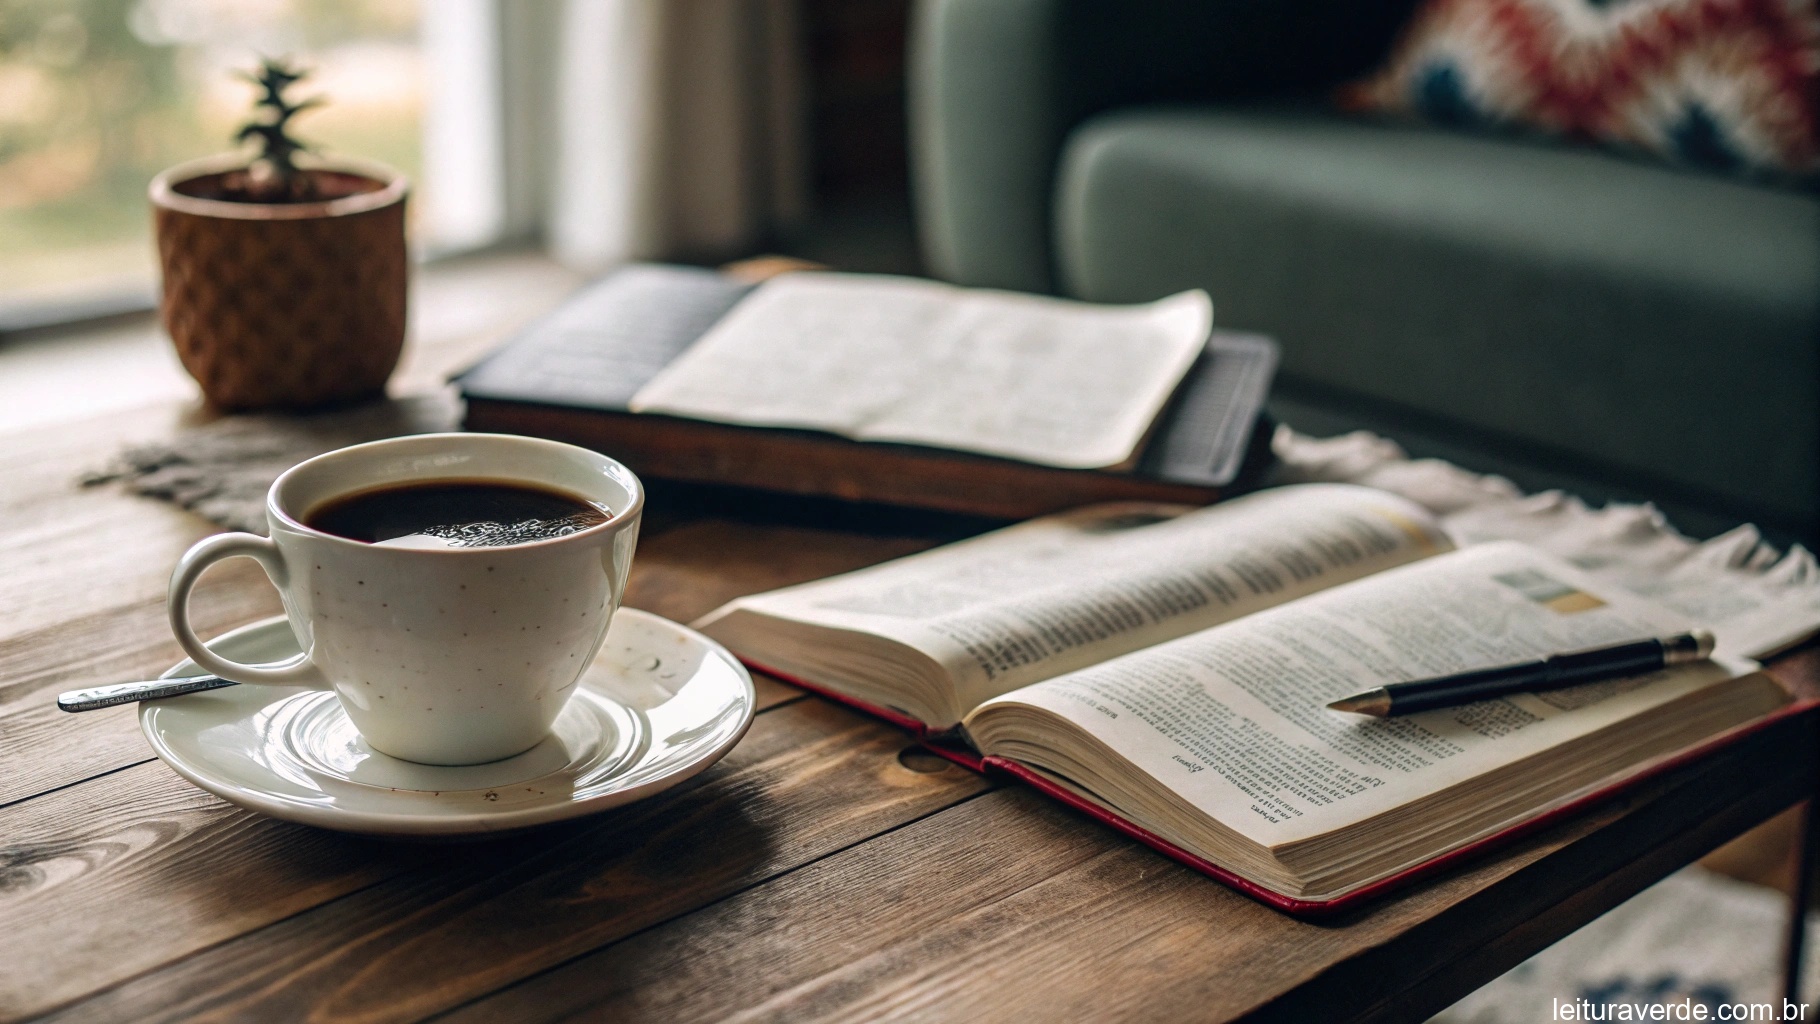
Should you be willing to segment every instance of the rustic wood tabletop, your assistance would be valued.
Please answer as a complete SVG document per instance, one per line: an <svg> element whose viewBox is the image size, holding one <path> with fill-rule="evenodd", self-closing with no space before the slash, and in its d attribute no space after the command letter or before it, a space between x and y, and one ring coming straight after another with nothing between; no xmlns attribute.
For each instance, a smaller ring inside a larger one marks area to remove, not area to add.
<svg viewBox="0 0 1820 1024"><path fill-rule="evenodd" d="M1807 795L1820 771L1813 716L1798 716L1573 820L1341 918L1305 923L1272 911L1028 791L980 777L919 752L902 733L771 679L758 679L760 714L727 759L681 789L590 818L481 842L418 844L355 837L262 818L194 788L153 757L130 707L70 716L53 707L59 690L156 674L180 659L165 620L165 585L178 554L215 527L178 509L72 481L126 443L158 437L197 415L181 398L0 433L0 1019L333 1021L923 1018L928 1019L1421 1020L1675 869ZM626 603L685 623L734 596L871 564L952 538L966 523L656 490ZM418 287L418 307L476 302L486 315L421 319L396 392L431 385L558 296L572 279L505 266L435 274ZM215 569L197 592L196 623L208 635L279 611L276 596L256 567L241 560ZM1820 680L1820 658L1788 658L1777 670L1797 688Z"/></svg>

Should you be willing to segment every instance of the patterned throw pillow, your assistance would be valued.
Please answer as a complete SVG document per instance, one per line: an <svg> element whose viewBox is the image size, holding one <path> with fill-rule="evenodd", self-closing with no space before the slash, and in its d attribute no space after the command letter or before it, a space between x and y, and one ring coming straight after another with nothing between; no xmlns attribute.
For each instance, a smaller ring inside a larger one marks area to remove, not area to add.
<svg viewBox="0 0 1820 1024"><path fill-rule="evenodd" d="M1820 170L1820 129L1815 125L1820 86L1820 17L1814 0L1426 0L1383 70L1343 91L1342 104L1355 109L1407 113L1452 126L1519 127L1651 152L1677 162L1720 170L1809 178Z"/></svg>

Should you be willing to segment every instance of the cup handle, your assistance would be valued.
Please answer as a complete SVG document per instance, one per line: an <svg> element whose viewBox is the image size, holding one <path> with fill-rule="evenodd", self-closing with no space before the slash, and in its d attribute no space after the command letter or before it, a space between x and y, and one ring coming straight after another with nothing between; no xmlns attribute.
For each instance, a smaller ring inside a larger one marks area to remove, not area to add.
<svg viewBox="0 0 1820 1024"><path fill-rule="evenodd" d="M253 665L228 660L211 651L195 633L189 618L189 598L195 583L209 566L220 560L240 556L256 559L275 586L283 590L288 574L282 556L273 541L250 533L226 533L209 537L195 544L183 555L173 573L169 589L168 608L171 627L182 649L204 671L238 683L301 686L328 689L328 683L305 653L281 662Z"/></svg>

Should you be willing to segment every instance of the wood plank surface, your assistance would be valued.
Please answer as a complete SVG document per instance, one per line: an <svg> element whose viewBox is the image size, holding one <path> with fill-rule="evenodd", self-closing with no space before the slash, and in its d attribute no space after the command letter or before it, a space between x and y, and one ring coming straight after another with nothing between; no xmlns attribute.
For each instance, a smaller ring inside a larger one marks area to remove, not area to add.
<svg viewBox="0 0 1820 1024"><path fill-rule="evenodd" d="M156 673L178 659L162 609L170 565L213 526L166 506L72 482L120 448L198 421L195 407L165 402L0 437L0 759L0 1019L269 1021L846 1019L879 1016L962 1019L1418 1020L1701 853L1812 790L1820 768L1814 716L1798 718L1510 848L1334 921L1299 922L1254 903L1020 787L1005 789L910 748L904 734L766 678L758 680L764 713L727 759L678 791L595 817L477 843L410 844L347 836L261 818L193 788L150 757L130 708L68 716L50 707L59 689ZM829 511L656 490L626 603L686 622L735 596L858 568L979 527L867 510ZM506 259L428 275L400 384L429 387L575 283L550 268ZM277 611L275 595L254 566L233 562L211 573L195 604L210 633ZM1820 694L1820 653L1806 652L1779 667L1798 689Z"/></svg>
<svg viewBox="0 0 1820 1024"><path fill-rule="evenodd" d="M804 699L762 716L746 739L699 784L577 824L537 830L499 843L423 848L409 868L375 884L343 883L343 897L292 917L271 912L268 927L248 931L240 901L274 902L262 892L290 889L297 872L282 864L259 886L211 885L197 910L213 926L164 936L158 956L169 957L173 940L190 940L183 952L221 943L65 1010L54 1020L173 1021L326 1019L363 1022L415 1020L477 997L515 980L885 832L986 790L985 779L952 766L933 772L912 771L898 761L909 740L900 732L818 699ZM122 979L121 951L63 941L60 954L85 958L84 984L92 986L97 971ZM154 930L170 907L130 915ZM116 895L148 888L124 879ZM48 955L26 966L48 968L60 961ZM288 830L292 827L258 820L248 827ZM362 882L371 866L351 857ZM22 1008L43 1009L42 996ZM237 856L235 843L218 855Z"/></svg>
<svg viewBox="0 0 1820 1024"><path fill-rule="evenodd" d="M138 729L136 709L130 705L71 715L55 708L58 692L84 686L155 677L184 657L171 635L161 594L0 641L0 747L5 750L6 771L0 773L0 807L150 758L152 753ZM198 590L193 606L197 628L207 636L281 611L278 599L258 568L250 563L221 565Z"/></svg>
<svg viewBox="0 0 1820 1024"><path fill-rule="evenodd" d="M0 974L0 1021L27 1016L110 977L118 979L329 900L422 863L437 861L469 844L406 843L351 836L272 820L236 807L194 787L152 759L107 775L104 785L74 786L0 809L0 917L9 926L0 946L8 949L9 970ZM801 692L773 681L759 687L759 713L803 699ZM86 986L75 993L30 982L54 977ZM547 840L563 833L558 827L541 831Z"/></svg>
<svg viewBox="0 0 1820 1024"><path fill-rule="evenodd" d="M595 1019L712 1019L731 1014L792 1020L933 1014L960 1019L1063 1019L1094 1015L1271 1019L1419 1019L1717 843L1800 796L1814 759L1812 723L1803 720L1728 758L1718 771L1687 771L1486 861L1337 922L1296 922L1202 878L1020 788L966 804L788 873L767 862L771 885L750 885L750 871L702 896L707 909L613 942L647 924L644 892L604 879L592 857L539 881L551 863L489 863L485 879L420 868L128 984L58 1019L290 1020L332 1009L334 1020L410 1020L527 973L531 980L464 1008L456 1019L557 1020L576 1012ZM906 775L893 756L903 739L888 728L853 722L877 731L882 776L831 764L827 770L875 797ZM711 867L647 836L626 852L649 887L651 863L676 864L685 888ZM1795 768L1780 786L1746 786L1767 755ZM466 950L485 939L479 958L507 955L510 967L427 955L426 949ZM623 904L605 918L580 892L609 893ZM1350 995L1347 1015L1329 1004L1336 989ZM816 700L792 706L846 716ZM1679 830L1692 814L1701 826Z"/></svg>
<svg viewBox="0 0 1820 1024"><path fill-rule="evenodd" d="M1816 757L1812 722L1803 719L1706 769L1685 771L1490 858L1338 920L1303 922L1276 913L1020 788L1001 791L927 819L792 876L564 965L453 1013L454 1021L665 1020L814 1020L927 1017L973 1021L1095 1019L1420 1020L1808 790ZM1790 772L1773 785L1752 786L1764 757L1785 757Z"/></svg>
<svg viewBox="0 0 1820 1024"><path fill-rule="evenodd" d="M598 951L455 1011L451 1022L602 1020L684 1021L775 1018L806 1010L819 993L853 1001L877 990L863 977L870 964L929 956L918 969L939 970L945 961L973 961L996 983L1019 992L1026 986L996 970L999 950L954 929L986 908L1014 905L1021 894L1113 855L1135 880L1172 870L1174 866L1026 788L1014 787L985 795L782 878Z"/></svg>

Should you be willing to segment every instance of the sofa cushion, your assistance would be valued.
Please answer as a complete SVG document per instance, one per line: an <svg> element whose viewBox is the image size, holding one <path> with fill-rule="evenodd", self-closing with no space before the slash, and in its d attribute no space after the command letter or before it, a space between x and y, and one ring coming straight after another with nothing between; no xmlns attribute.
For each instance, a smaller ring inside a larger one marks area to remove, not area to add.
<svg viewBox="0 0 1820 1024"><path fill-rule="evenodd" d="M1426 0L1383 70L1342 93L1351 106L1420 116L1452 126L1513 126L1627 147L1715 170L1802 177L1820 172L1820 145L1814 100L1820 81L1820 17L1813 0L1768 0L1748 4L1716 0Z"/></svg>
<svg viewBox="0 0 1820 1024"><path fill-rule="evenodd" d="M1411 410L1525 446L1571 454L1632 481L1672 483L1677 491L1753 517L1811 530L1816 521L1820 312L1820 199L1571 148L1352 121L1312 109L1129 110L1087 122L1068 141L1056 188L1057 256L1066 291L1093 301L1140 301L1194 286L1210 290L1222 326L1271 332L1284 344L1284 379Z"/></svg>

